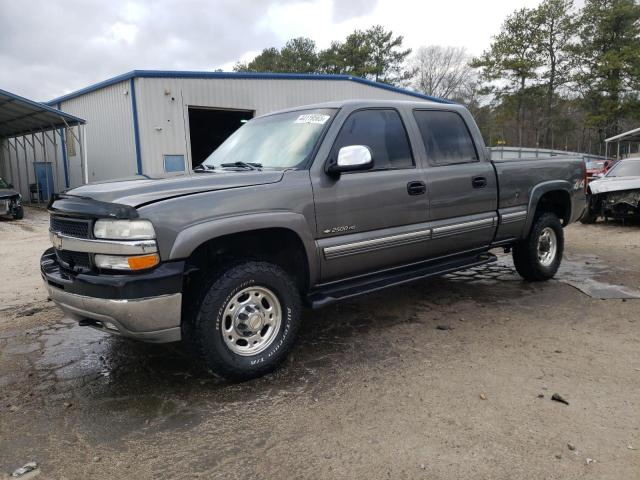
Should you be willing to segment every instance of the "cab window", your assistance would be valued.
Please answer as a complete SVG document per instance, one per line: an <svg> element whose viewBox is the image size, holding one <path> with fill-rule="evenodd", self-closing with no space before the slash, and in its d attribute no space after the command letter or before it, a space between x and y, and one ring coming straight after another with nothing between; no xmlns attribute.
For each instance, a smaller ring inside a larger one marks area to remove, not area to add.
<svg viewBox="0 0 640 480"><path fill-rule="evenodd" d="M414 163L406 130L398 112L393 109L369 109L352 112L343 125L334 144L332 155L336 159L339 149L345 146L360 145L367 146L371 150L374 164L373 170L412 168Z"/></svg>
<svg viewBox="0 0 640 480"><path fill-rule="evenodd" d="M426 152L427 158L434 165L447 165L474 162L478 162L478 156L469 131L462 117L457 112L432 110L415 110L414 116L420 131Z"/></svg>

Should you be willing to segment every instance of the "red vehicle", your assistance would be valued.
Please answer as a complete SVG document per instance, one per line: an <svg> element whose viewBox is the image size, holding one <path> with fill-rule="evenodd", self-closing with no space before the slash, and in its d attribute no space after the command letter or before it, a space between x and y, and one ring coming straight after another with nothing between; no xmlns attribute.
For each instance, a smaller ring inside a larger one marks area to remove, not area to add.
<svg viewBox="0 0 640 480"><path fill-rule="evenodd" d="M587 180L590 181L603 175L608 169L610 165L610 161L606 160L586 160L586 168Z"/></svg>

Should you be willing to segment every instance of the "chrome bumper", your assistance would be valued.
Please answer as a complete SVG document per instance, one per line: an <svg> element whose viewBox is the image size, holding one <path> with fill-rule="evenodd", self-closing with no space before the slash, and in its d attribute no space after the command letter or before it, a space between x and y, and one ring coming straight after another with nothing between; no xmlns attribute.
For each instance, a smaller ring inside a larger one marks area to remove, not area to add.
<svg viewBox="0 0 640 480"><path fill-rule="evenodd" d="M143 341L158 343L174 342L181 340L181 293L171 294L145 298L124 300L116 299L107 299L78 295L56 288L45 282L50 297L63 311L66 317L77 321L82 324L110 333Z"/></svg>

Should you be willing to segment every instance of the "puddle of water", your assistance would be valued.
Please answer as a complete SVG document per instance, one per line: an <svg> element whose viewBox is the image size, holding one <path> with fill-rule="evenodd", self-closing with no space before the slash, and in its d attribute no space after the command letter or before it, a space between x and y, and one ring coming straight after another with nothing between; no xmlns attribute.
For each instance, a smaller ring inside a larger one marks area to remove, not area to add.
<svg viewBox="0 0 640 480"><path fill-rule="evenodd" d="M593 298L602 299L640 299L640 291L627 288L627 287L603 283L592 279L584 278L576 279L566 278L560 279L560 281L569 285L579 290L583 293Z"/></svg>
<svg viewBox="0 0 640 480"><path fill-rule="evenodd" d="M580 255L565 255L559 270L554 279L573 287L592 298L601 299L640 299L640 291L626 286L600 281L595 278L612 272L611 268L594 256ZM510 271L510 276L518 276L510 257L501 255L496 263L499 269Z"/></svg>
<svg viewBox="0 0 640 480"><path fill-rule="evenodd" d="M572 256L564 256L560 269L553 279L573 287L592 298L601 299L640 299L640 291L626 286L600 281L595 278L611 273L611 268L594 256ZM496 285L502 282L519 282L523 285L533 285L524 282L517 273L509 255L499 255L497 262L446 275L444 277L453 282L460 282L472 285Z"/></svg>

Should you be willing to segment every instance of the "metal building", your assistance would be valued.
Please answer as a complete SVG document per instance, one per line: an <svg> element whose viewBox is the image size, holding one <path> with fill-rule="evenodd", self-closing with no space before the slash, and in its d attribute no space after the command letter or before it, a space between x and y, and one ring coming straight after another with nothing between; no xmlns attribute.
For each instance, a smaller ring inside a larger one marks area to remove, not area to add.
<svg viewBox="0 0 640 480"><path fill-rule="evenodd" d="M69 168L68 186L76 186L86 181L92 182L143 175L154 177L187 174L245 121L255 116L284 108L333 100L354 99L422 99L440 102L447 102L414 92L355 77L344 75L151 71L135 70L52 100L48 105L86 120L86 172L81 171L81 163L74 160L77 151L61 151L65 163Z"/></svg>
<svg viewBox="0 0 640 480"><path fill-rule="evenodd" d="M76 152L78 170L82 171L84 152L82 137L84 120L50 107L0 89L0 176L22 194L25 203L39 203L47 201L51 193L61 190L68 183L69 171L67 162L63 161L63 152L70 150Z"/></svg>

